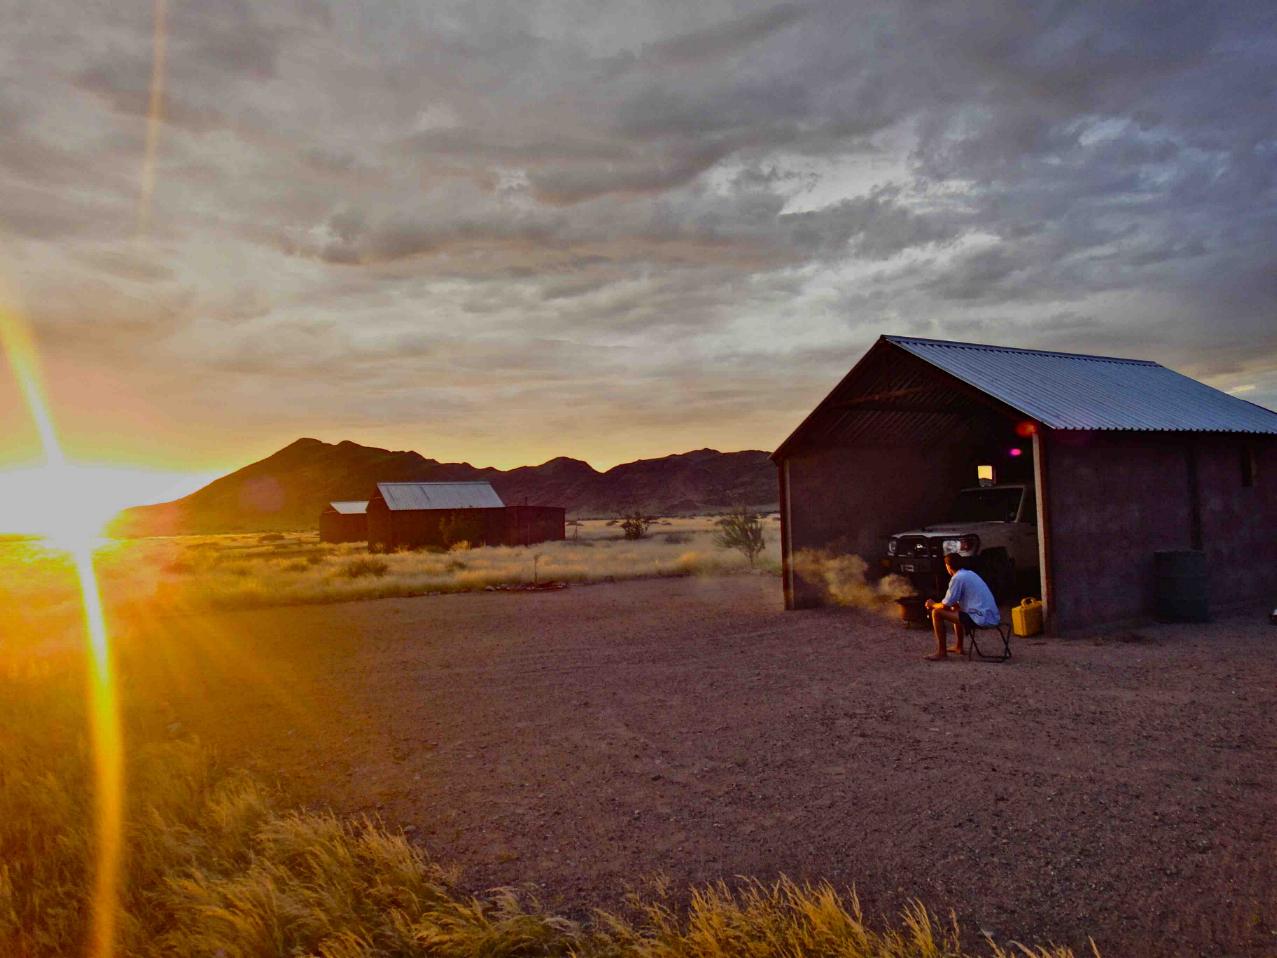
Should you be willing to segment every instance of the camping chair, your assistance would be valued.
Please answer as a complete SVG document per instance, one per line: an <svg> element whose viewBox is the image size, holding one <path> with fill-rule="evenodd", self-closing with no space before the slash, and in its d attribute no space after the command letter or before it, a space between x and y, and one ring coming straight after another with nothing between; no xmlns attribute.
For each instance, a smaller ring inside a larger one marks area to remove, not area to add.
<svg viewBox="0 0 1277 958"><path fill-rule="evenodd" d="M966 630L967 645L966 654L969 661L973 656L983 661L1005 662L1011 658L1010 638L1012 633L1011 624L1003 619L997 626L974 626ZM977 637L982 631L993 633L985 638L986 651L980 648ZM1002 647L1000 652L994 652L993 634L1000 638Z"/></svg>

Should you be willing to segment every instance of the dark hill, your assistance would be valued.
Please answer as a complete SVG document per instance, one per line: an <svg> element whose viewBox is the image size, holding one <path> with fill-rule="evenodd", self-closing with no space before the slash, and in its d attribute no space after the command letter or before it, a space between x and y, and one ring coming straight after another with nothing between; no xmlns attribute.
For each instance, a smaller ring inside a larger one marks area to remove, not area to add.
<svg viewBox="0 0 1277 958"><path fill-rule="evenodd" d="M777 489L775 468L764 451L724 453L708 449L623 464L601 473L583 461L560 456L538 466L521 467L506 471L427 459L415 451L391 451L344 441L335 445L304 437L274 454L218 479L192 494L173 502L127 509L115 522L114 532L123 535L160 535L315 528L320 511L333 499L368 499L377 481L490 481L506 504L563 505L571 516L609 516L635 509L658 514L688 513L719 510L741 503L760 508L775 508Z"/></svg>

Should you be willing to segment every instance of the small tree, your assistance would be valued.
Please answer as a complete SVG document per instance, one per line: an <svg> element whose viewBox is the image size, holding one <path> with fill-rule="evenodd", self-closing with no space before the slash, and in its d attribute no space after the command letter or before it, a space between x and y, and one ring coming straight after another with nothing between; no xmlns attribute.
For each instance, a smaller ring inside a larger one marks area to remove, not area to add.
<svg viewBox="0 0 1277 958"><path fill-rule="evenodd" d="M765 548L765 537L760 516L742 506L717 520L718 531L714 535L714 543L723 549L734 549L741 552L748 560L751 568L755 566L757 558Z"/></svg>
<svg viewBox="0 0 1277 958"><path fill-rule="evenodd" d="M626 539L631 540L637 540L646 537L649 528L654 521L654 517L646 516L639 512L635 511L624 516L620 524Z"/></svg>
<svg viewBox="0 0 1277 958"><path fill-rule="evenodd" d="M468 549L470 545L480 540L483 532L481 523L472 517L465 516L459 513L449 513L440 521L439 530L443 545L448 548Z"/></svg>

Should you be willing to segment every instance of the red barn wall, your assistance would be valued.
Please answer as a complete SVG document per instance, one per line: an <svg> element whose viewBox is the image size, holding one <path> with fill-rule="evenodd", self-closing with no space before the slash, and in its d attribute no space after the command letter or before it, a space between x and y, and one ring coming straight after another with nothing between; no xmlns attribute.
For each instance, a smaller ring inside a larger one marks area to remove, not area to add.
<svg viewBox="0 0 1277 958"><path fill-rule="evenodd" d="M1203 539L1210 579L1210 597L1220 605L1263 598L1277 602L1277 438L1265 437L1199 436L1197 456ZM1254 456L1253 486L1243 486L1242 455Z"/></svg>
<svg viewBox="0 0 1277 958"><path fill-rule="evenodd" d="M326 542L339 543L361 541L366 541L368 537L368 526L366 514L341 514L334 511L321 513L319 524L320 540Z"/></svg>
<svg viewBox="0 0 1277 958"><path fill-rule="evenodd" d="M367 535L371 544L381 549L410 548L446 548L459 540L465 540L473 546L492 545L527 545L565 538L565 509L556 507L519 506L499 508L389 511L381 500L373 499L369 506Z"/></svg>
<svg viewBox="0 0 1277 958"><path fill-rule="evenodd" d="M1262 597L1277 587L1277 445L1270 439L1250 441L1256 452L1255 486L1242 486L1241 451L1248 441L1230 436L1167 433L1051 432L1042 437L1047 446L1047 484L1053 627L1064 630L1149 617L1155 613L1154 551L1195 548L1189 458L1195 449L1202 548L1207 554L1210 599L1215 606Z"/></svg>
<svg viewBox="0 0 1277 958"><path fill-rule="evenodd" d="M503 540L504 544L514 546L535 544L546 541L560 541L566 538L566 509L561 507L531 506L510 506L505 509L506 519L506 528Z"/></svg>

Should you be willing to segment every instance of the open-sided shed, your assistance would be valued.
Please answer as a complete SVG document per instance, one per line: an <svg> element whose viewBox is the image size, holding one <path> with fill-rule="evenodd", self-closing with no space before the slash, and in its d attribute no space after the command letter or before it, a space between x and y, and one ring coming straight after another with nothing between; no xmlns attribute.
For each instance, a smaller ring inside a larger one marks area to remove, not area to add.
<svg viewBox="0 0 1277 958"><path fill-rule="evenodd" d="M367 541L367 500L342 500L330 502L321 514L319 520L320 541L337 543L363 541Z"/></svg>
<svg viewBox="0 0 1277 958"><path fill-rule="evenodd" d="M884 335L772 455L780 474L783 574L786 608L799 608L823 602L821 584L805 580L793 559L804 550L859 554L875 569L892 534L942 517L956 489L974 484L978 464L995 464L1004 478L1032 484L1035 496L1041 594L1052 630L1142 618L1153 612L1155 551L1197 548L1206 554L1211 601L1221 604L1272 596L1277 588L1277 414L1148 361L899 337Z"/></svg>
<svg viewBox="0 0 1277 958"><path fill-rule="evenodd" d="M370 546L386 550L398 548L445 547L464 541L472 545L526 545L565 538L565 510L560 507L528 506L507 507L489 482L380 482L368 505L368 537Z"/></svg>

